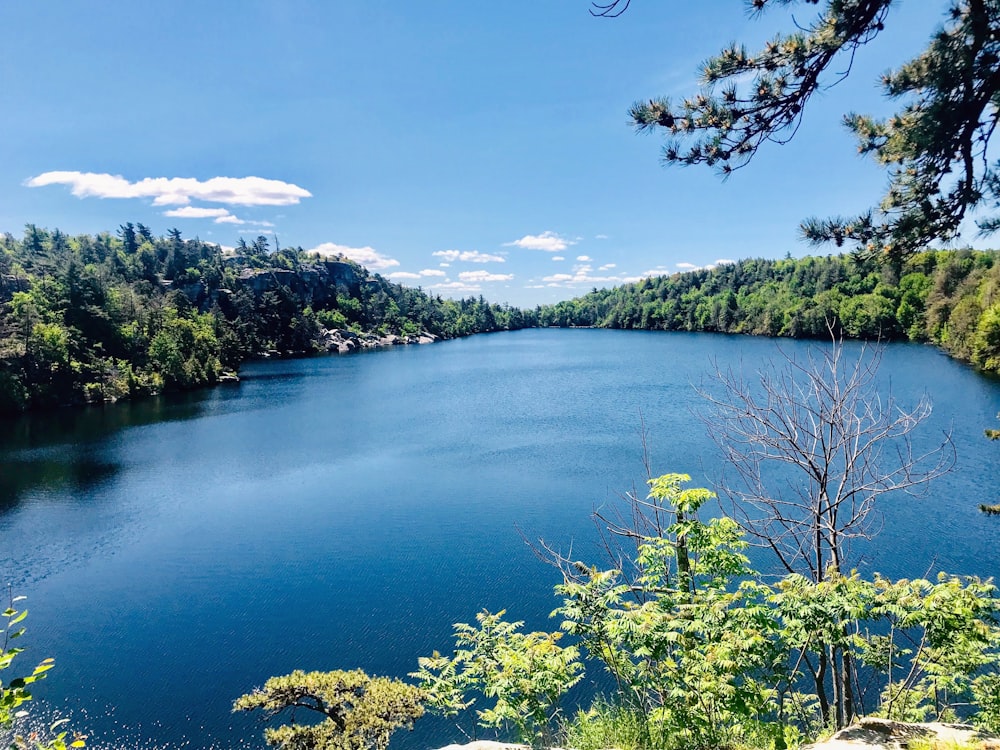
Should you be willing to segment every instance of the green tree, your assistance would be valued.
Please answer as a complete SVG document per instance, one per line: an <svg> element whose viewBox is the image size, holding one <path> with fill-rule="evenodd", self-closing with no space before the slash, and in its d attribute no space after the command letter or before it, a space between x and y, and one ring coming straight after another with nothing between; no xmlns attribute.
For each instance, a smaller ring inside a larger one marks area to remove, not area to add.
<svg viewBox="0 0 1000 750"><path fill-rule="evenodd" d="M995 0L950 0L941 6L947 19L943 27L933 32L925 51L881 77L884 95L901 103L897 112L884 120L849 112L843 120L858 139L858 148L889 171L889 187L880 205L852 218L808 219L801 224L804 237L813 242L851 243L860 250L897 257L920 250L929 243L956 238L964 219L977 209L996 207L1000 201L1000 164L989 146L1000 117L1000 4ZM635 103L629 112L636 129L663 131L668 139L662 155L668 164L706 164L726 175L746 165L766 142L784 143L792 138L814 93L843 79L857 50L875 40L890 21L890 0L747 0L757 16L774 6L821 5L814 19L805 25L797 14L795 32L776 35L756 52L734 43L706 61L701 68L702 90L677 104L664 97ZM630 0L610 0L605 4L594 3L597 15L615 16L627 9ZM1000 215L979 218L980 231L987 233L1000 229Z"/></svg>
<svg viewBox="0 0 1000 750"><path fill-rule="evenodd" d="M321 722L313 724L289 724L264 730L268 745L286 750L386 750L391 734L400 727L412 727L413 722L424 714L422 690L397 680L383 677L371 677L361 670L320 672L296 671L288 675L269 678L263 687L234 701L233 711L253 711L261 709L268 720L290 710L301 708L321 715Z"/></svg>

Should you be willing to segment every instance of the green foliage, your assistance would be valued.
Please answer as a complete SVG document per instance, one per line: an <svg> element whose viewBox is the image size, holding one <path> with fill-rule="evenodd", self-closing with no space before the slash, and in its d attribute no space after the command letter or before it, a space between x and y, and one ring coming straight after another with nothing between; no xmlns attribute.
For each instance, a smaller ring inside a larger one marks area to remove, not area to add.
<svg viewBox="0 0 1000 750"><path fill-rule="evenodd" d="M11 750L62 750L85 747L84 737L79 734L70 735L66 730L56 732L67 720L58 720L49 727L52 737L39 737L37 732L32 732L26 737L17 732L29 714L23 705L32 700L31 685L47 676L48 671L54 666L54 659L48 658L41 661L28 675L10 678L5 681L0 676L0 741L4 741ZM12 667L15 658L24 648L14 645L25 633L23 623L28 613L27 609L17 609L15 605L23 601L24 597L14 597L11 592L7 608L0 615L4 621L0 634L2 638L0 645L0 673Z"/></svg>
<svg viewBox="0 0 1000 750"><path fill-rule="evenodd" d="M989 149L1000 107L1000 78L995 74L1000 56L1000 6L993 0L941 3L947 20L942 28L930 31L928 45L918 56L881 76L884 95L901 103L896 112L883 120L850 112L843 119L858 141L858 149L889 171L889 189L879 205L854 218L807 219L802 226L803 235L812 242L854 243L862 252L897 258L918 251L931 242L955 239L966 215L977 209L994 208L1000 201L1000 169ZM801 122L804 111L815 92L846 77L857 49L872 42L884 30L892 1L828 0L824 3L812 2L820 7L811 22L797 13L791 33L779 33L753 53L735 42L702 64L702 90L677 104L664 97L636 103L629 112L636 129L664 131L668 139L663 154L668 164L713 166L726 176L748 163L764 143L790 141ZM799 5L791 0L754 0L750 3L758 13L769 7ZM984 234L1000 229L1000 217L988 216L977 221ZM616 15L608 10L628 6L628 0L611 0L608 4L594 3L606 15Z"/></svg>
<svg viewBox="0 0 1000 750"><path fill-rule="evenodd" d="M621 705L600 698L587 711L579 710L565 726L564 746L582 750L606 750L611 747L620 750L642 750L667 746L669 739L663 735L650 736L651 728L645 716L638 712Z"/></svg>
<svg viewBox="0 0 1000 750"><path fill-rule="evenodd" d="M563 647L558 645L563 633L521 632L522 622L509 623L503 620L504 610L494 614L484 611L477 615L477 626L460 623L455 625L456 649L454 656L449 658L438 653L418 659L419 670L411 675L419 679L431 709L446 716L456 716L482 697L490 704L476 710L480 726L492 728L512 727L520 740L535 745L552 743L554 724L560 715L560 697L583 677L578 648L574 646Z"/></svg>
<svg viewBox="0 0 1000 750"><path fill-rule="evenodd" d="M615 747L626 750L746 747L793 748L831 726L868 713L906 721L971 719L987 730L1000 727L1000 600L993 582L940 574L937 580L890 580L876 574L872 580L830 569L819 581L793 573L772 584L749 568L742 536L732 520L699 516L714 495L706 489L686 488L687 475L669 474L650 480L646 501L632 500L632 510L667 522L634 526L657 529L654 534L640 534L631 576L560 559L565 581L556 588L563 631L579 645L559 648L552 633L523 634L500 614L480 613L477 626L456 625L456 655L421 658L419 676L432 709L456 717L483 698L494 701L476 712L482 726L497 727L509 721L531 743L558 741L585 750ZM551 722L559 693L578 679L580 654L604 667L616 683L615 693L574 714L561 726L562 736L555 739ZM833 712L848 711L838 722ZM862 664L862 671L842 668Z"/></svg>
<svg viewBox="0 0 1000 750"><path fill-rule="evenodd" d="M419 689L395 679L369 676L360 670L346 671L337 670L329 672L310 672L296 671L288 675L268 679L263 687L234 701L233 711L263 710L266 719L270 719L290 709L302 708L320 715L322 719L316 724L289 724L265 730L265 739L269 745L287 750L385 750L394 731L404 726L412 728L412 723L423 715L423 693Z"/></svg>
<svg viewBox="0 0 1000 750"><path fill-rule="evenodd" d="M224 254L220 247L182 238L177 229L158 239L147 228L124 224L116 237L107 233L70 237L29 225L20 241L8 234L0 238L0 257L6 269L0 277L0 414L56 405L98 402L213 384L248 358L277 353L306 354L327 350L326 328L348 329L358 334L416 336L426 332L442 338L535 325L534 314L479 299L447 300L394 284L342 257L322 258L290 247L271 253L266 236L238 246L235 255Z"/></svg>
<svg viewBox="0 0 1000 750"><path fill-rule="evenodd" d="M717 332L828 339L831 334L862 339L928 341L940 346L953 356L990 372L1000 372L1000 268L996 252L959 250L920 252L893 266L850 256L811 257L779 260L749 259L704 270L652 278L606 290L596 290L579 298L538 309L539 326L583 325L611 328Z"/></svg>
<svg viewBox="0 0 1000 750"><path fill-rule="evenodd" d="M765 730L763 721L774 709L783 664L772 635L778 625L762 599L760 587L739 581L749 573L738 528L728 519L699 520L696 515L700 506L714 495L705 489L680 489L690 479L687 475L669 474L650 480L650 500L658 511L675 515L661 536L645 538L638 549L636 586L624 584L620 571L588 570L585 576L568 576L557 592L564 600L557 612L563 617L563 628L580 639L592 658L598 659L615 678L625 717L643 716L643 744L668 737L670 747L708 748L725 746Z"/></svg>

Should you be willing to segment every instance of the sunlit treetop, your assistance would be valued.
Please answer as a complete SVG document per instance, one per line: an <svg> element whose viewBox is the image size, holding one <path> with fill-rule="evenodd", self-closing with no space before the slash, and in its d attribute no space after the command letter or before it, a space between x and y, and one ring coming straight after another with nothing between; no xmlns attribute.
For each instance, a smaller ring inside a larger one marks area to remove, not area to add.
<svg viewBox="0 0 1000 750"><path fill-rule="evenodd" d="M974 218L983 235L1000 230L1000 216L990 210L1000 207L1000 162L990 144L1000 112L1000 0L960 0L943 6L943 26L931 32L929 43L920 55L882 76L883 95L900 103L896 112L885 120L848 112L843 120L857 138L859 153L870 155L889 171L889 187L880 204L859 216L804 220L800 228L805 239L815 244L833 242L839 247L847 244L864 253L900 257L934 242L956 239L965 218ZM747 0L753 14L760 17L772 6L819 5L812 23L788 34L778 34L753 53L736 43L707 60L701 69L702 86L697 94L678 103L662 97L634 104L629 113L639 131L662 130L668 137L662 154L667 164L707 164L726 176L747 165L766 142L785 143L794 136L811 95L847 77L856 50L874 40L885 27L892 0ZM614 17L627 9L628 0L610 0L591 9L595 15Z"/></svg>

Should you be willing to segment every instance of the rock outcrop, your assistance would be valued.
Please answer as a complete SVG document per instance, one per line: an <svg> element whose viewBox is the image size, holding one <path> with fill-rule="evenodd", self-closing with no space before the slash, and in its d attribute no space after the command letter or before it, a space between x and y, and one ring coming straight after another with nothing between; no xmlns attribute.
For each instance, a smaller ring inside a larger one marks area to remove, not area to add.
<svg viewBox="0 0 1000 750"><path fill-rule="evenodd" d="M905 750L911 741L918 738L926 740L935 748L938 742L942 748L975 748L979 750L1000 750L1000 737L977 729L971 725L934 722L930 723L908 723L876 718L863 718L858 723L840 730L826 741L802 746L801 750ZM528 750L528 746L494 741L481 740L462 744L447 745L439 750Z"/></svg>
<svg viewBox="0 0 1000 750"><path fill-rule="evenodd" d="M327 261L304 266L298 271L270 268L266 269L246 268L241 271L239 277L240 283L251 290L257 297L281 287L286 287L302 298L305 304L315 304L325 302L335 297L339 293L357 296L362 280L352 264L336 261Z"/></svg>
<svg viewBox="0 0 1000 750"><path fill-rule="evenodd" d="M438 340L438 336L423 331L420 335L402 336L394 335L380 336L370 333L358 334L346 329L333 329L322 332L322 346L329 352L347 353L363 349L403 345L432 343Z"/></svg>
<svg viewBox="0 0 1000 750"><path fill-rule="evenodd" d="M804 746L801 750L901 750L908 747L909 743L917 738L939 743L944 747L964 746L993 750L1000 750L1000 738L965 724L934 723L908 723L876 718L865 718L853 725L840 730L826 741Z"/></svg>

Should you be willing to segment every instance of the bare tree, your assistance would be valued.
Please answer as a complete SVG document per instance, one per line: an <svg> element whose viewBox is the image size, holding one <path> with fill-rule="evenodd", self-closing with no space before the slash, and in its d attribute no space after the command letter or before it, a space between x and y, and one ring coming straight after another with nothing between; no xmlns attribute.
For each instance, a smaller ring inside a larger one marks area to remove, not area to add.
<svg viewBox="0 0 1000 750"><path fill-rule="evenodd" d="M856 359L845 356L843 341L834 339L828 349L814 348L803 361L783 352L784 361L764 368L753 381L735 370L717 371L718 392L701 391L711 406L703 416L710 435L724 453L726 472L719 485L720 495L730 501L729 513L752 542L772 550L781 566L791 573L800 573L819 587L837 579L848 560L852 540L870 538L880 515L875 504L888 493L924 491L928 482L948 471L954 465L954 448L948 433L930 451L915 451L912 432L930 415L931 405L924 397L910 410L900 407L891 395L881 396L875 380L884 350L881 346L863 347ZM848 724L854 717L858 675L849 649L843 648L849 624L845 619L839 636L816 634L815 662L804 656L804 662L813 679L823 716L839 727Z"/></svg>
<svg viewBox="0 0 1000 750"><path fill-rule="evenodd" d="M910 409L899 406L891 394L882 396L875 385L884 350L882 346L863 346L857 358L846 357L842 340L834 340L829 348L814 347L803 361L782 351L783 361L767 366L752 380L734 369L716 370L718 389L700 391L710 406L702 416L711 437L724 453L725 473L719 487L721 496L729 500L729 512L754 543L771 549L782 567L820 583L830 571L840 571L848 560L850 542L859 538L869 539L881 519L875 503L888 493L926 491L926 483L948 471L954 465L954 448L948 433L928 451L915 451L911 434L932 412L926 396Z"/></svg>

